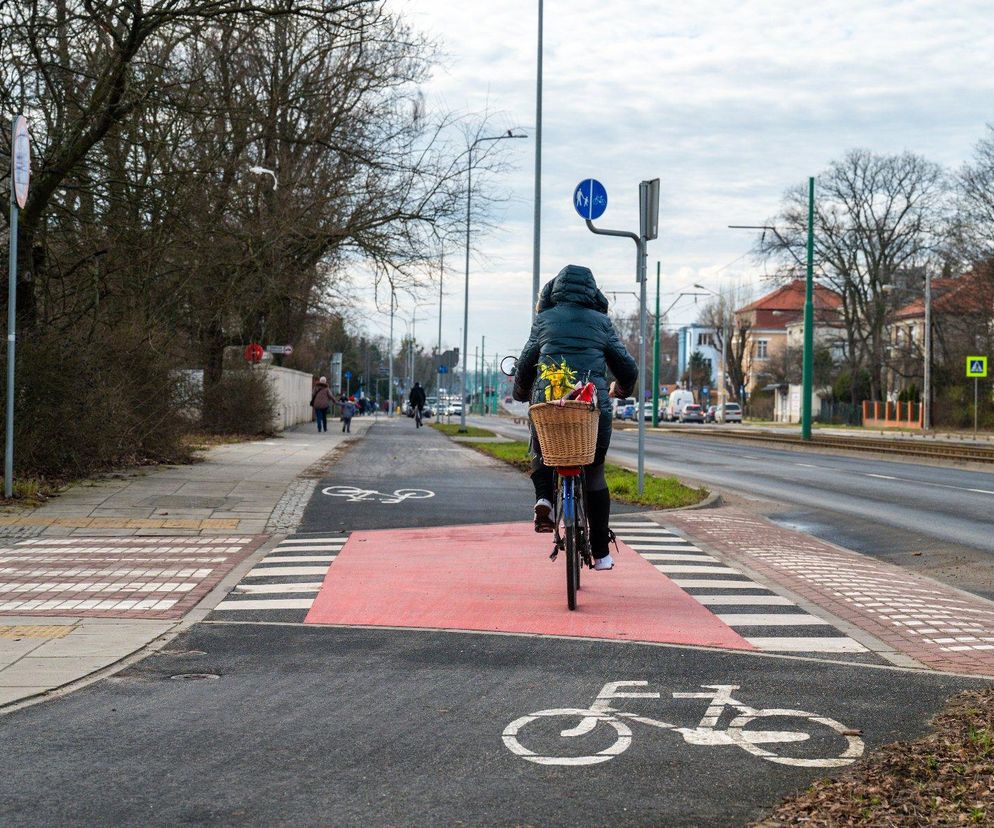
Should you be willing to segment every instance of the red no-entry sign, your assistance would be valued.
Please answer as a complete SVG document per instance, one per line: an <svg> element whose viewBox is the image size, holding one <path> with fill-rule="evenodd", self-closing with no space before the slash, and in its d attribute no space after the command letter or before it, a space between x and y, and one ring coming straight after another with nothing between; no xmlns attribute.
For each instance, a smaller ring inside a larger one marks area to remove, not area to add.
<svg viewBox="0 0 994 828"><path fill-rule="evenodd" d="M248 362L253 364L261 362L264 355L264 349L259 343L253 343L246 346L244 353L244 357Z"/></svg>

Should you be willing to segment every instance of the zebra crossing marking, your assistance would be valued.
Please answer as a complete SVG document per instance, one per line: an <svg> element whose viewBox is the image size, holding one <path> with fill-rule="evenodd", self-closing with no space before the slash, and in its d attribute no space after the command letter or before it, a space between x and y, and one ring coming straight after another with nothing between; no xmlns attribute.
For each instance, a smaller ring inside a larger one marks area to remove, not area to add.
<svg viewBox="0 0 994 828"><path fill-rule="evenodd" d="M261 621L303 622L322 587L324 578L349 538L344 536L292 537L284 539L250 570L214 610L211 616L212 620L231 619Z"/></svg>
<svg viewBox="0 0 994 828"><path fill-rule="evenodd" d="M626 521L623 516L611 521L618 537L702 605L715 608L717 618L738 632L747 641L758 649L769 652L802 653L869 654L868 648L836 628L829 622L800 608L790 599L777 594L719 558L707 553L685 538L658 524L636 520ZM810 635L799 635L800 630L810 631Z"/></svg>

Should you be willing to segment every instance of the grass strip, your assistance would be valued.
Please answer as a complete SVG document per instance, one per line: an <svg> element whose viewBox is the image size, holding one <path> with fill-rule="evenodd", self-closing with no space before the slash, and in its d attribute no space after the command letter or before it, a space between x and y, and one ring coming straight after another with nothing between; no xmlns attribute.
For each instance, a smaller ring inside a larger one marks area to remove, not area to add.
<svg viewBox="0 0 994 828"><path fill-rule="evenodd" d="M450 437L454 436L467 437L486 437L488 438L497 436L494 432L484 429L472 426L467 426L465 432L460 433L460 426L457 424L446 424L437 422L431 424L431 427Z"/></svg>
<svg viewBox="0 0 994 828"><path fill-rule="evenodd" d="M699 503L710 494L706 488L690 488L675 478L645 474L643 495L637 495L637 473L612 464L605 464L605 475L613 498L619 501L663 509L685 507ZM507 443L481 443L467 442L466 445L526 472L531 470L531 460L527 442L516 441Z"/></svg>
<svg viewBox="0 0 994 828"><path fill-rule="evenodd" d="M826 828L838 826L927 826L994 825L994 688L960 693L950 699L945 709L931 721L935 732L921 739L888 745L838 778L816 782L805 791L784 801L768 817L752 824L757 828L783 828L802 825L808 828Z"/></svg>

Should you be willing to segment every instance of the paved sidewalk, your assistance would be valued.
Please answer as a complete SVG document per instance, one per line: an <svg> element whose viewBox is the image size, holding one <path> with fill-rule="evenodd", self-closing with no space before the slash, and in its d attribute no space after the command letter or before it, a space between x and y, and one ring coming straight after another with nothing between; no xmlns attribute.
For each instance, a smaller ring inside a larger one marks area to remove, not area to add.
<svg viewBox="0 0 994 828"><path fill-rule="evenodd" d="M352 434L346 435L334 428L319 435L311 424L299 426L274 439L218 446L206 452L203 461L188 465L140 468L75 485L55 499L30 512L16 512L0 516L0 536L60 536L203 535L256 534L292 527L294 514L282 514L304 506L314 486L303 484L291 489L291 485L313 465L326 465L342 443L361 437L374 421L373 417L354 418Z"/></svg>
<svg viewBox="0 0 994 828"><path fill-rule="evenodd" d="M345 443L360 438L374 422L374 417L354 418L352 435L333 429L319 435L310 424L288 431L279 438L214 447L192 465L142 468L74 486L59 497L31 512L8 512L0 518L0 537L7 536L0 550L0 707L43 696L113 665L197 617L199 603L228 576L237 577L266 543L266 535L293 532L319 479Z"/></svg>
<svg viewBox="0 0 994 828"><path fill-rule="evenodd" d="M724 559L744 567L870 635L913 662L935 670L994 676L994 603L900 568L780 527L738 508L725 507L718 509L668 513L659 516L662 522L689 536Z"/></svg>

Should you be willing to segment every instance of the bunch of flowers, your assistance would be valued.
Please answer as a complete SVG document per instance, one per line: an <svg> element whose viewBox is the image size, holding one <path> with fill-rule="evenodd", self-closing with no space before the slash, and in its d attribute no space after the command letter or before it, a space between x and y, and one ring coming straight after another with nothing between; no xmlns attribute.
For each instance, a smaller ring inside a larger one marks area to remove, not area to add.
<svg viewBox="0 0 994 828"><path fill-rule="evenodd" d="M539 362L539 378L549 383L545 389L545 401L550 402L565 398L572 392L576 383L576 375L574 370L570 368L564 358L558 365L554 360L548 363Z"/></svg>

